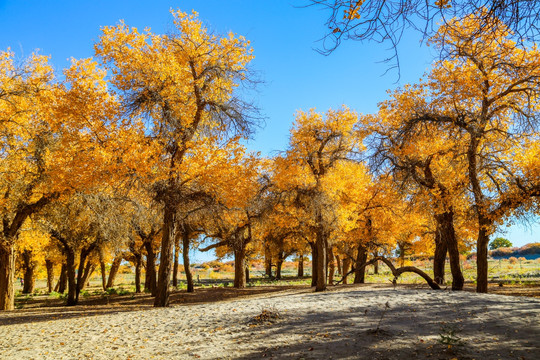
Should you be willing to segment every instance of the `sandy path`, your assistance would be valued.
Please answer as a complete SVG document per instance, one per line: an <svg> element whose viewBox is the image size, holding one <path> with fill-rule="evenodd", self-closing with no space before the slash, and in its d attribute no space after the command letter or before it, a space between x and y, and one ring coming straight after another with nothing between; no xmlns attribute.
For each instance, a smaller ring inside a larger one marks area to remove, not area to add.
<svg viewBox="0 0 540 360"><path fill-rule="evenodd" d="M0 327L0 359L229 359L289 358L296 359L401 359L405 358L434 359L540 359L540 299L460 292L382 288L370 286L344 288L326 293L274 294L257 298L138 311L6 325ZM276 310L280 317L273 323L257 324L249 323L264 309ZM453 331L463 344L449 347L440 343L441 328L447 336ZM374 332L388 301L389 306L380 324L380 332Z"/></svg>

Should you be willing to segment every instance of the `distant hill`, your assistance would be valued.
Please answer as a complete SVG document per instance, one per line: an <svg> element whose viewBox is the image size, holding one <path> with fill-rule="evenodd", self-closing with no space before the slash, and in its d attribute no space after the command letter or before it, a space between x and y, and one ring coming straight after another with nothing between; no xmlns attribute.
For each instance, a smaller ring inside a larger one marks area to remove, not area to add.
<svg viewBox="0 0 540 360"><path fill-rule="evenodd" d="M527 259L535 259L540 257L540 242L536 242L538 243L533 243L527 244L521 247L500 248L490 251L489 250L489 255L495 258L523 257Z"/></svg>

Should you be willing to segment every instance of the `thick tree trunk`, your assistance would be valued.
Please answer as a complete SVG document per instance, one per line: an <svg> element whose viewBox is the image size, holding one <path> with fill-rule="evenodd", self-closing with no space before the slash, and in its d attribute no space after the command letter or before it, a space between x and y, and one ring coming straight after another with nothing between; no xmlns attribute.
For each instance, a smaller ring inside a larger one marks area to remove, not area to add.
<svg viewBox="0 0 540 360"><path fill-rule="evenodd" d="M16 254L14 246L10 244L5 245L3 243L0 247L0 310L14 310L14 303L15 295L14 288L15 258Z"/></svg>
<svg viewBox="0 0 540 360"><path fill-rule="evenodd" d="M86 265L86 261L88 254L89 253L87 249L82 249L79 259L79 264L77 273L76 294L76 303L78 303L80 291L83 289L84 283L84 274Z"/></svg>
<svg viewBox="0 0 540 360"><path fill-rule="evenodd" d="M50 260L46 259L45 261L47 276L47 285L48 293L51 293L53 289L54 275L54 263Z"/></svg>
<svg viewBox="0 0 540 360"><path fill-rule="evenodd" d="M156 294L156 286L157 288L156 279L156 272L155 267L156 269L155 261L156 257L153 248L151 239L146 239L144 242L144 246L146 250L147 254L146 261L145 286L145 291L151 293L154 297Z"/></svg>
<svg viewBox="0 0 540 360"><path fill-rule="evenodd" d="M402 267L404 266L405 258L405 247L404 243L400 242L398 244L400 252L399 256L400 262L400 266Z"/></svg>
<svg viewBox="0 0 540 360"><path fill-rule="evenodd" d="M359 245L355 264L355 273L354 284L364 283L365 281L365 266L367 259L367 253L366 249L363 245Z"/></svg>
<svg viewBox="0 0 540 360"><path fill-rule="evenodd" d="M24 284L22 292L25 294L29 294L33 293L35 284L35 279L34 275L35 269L35 264L32 260L32 252L28 250L24 250L22 254L23 265L24 269Z"/></svg>
<svg viewBox="0 0 540 360"><path fill-rule="evenodd" d="M476 291L479 293L488 293L488 250L489 236L486 230L489 225L484 225L485 227L481 226L477 240L477 284Z"/></svg>
<svg viewBox="0 0 540 360"><path fill-rule="evenodd" d="M341 260L339 256L336 255L335 258L337 266L337 271L340 276L343 276L342 268L341 264Z"/></svg>
<svg viewBox="0 0 540 360"><path fill-rule="evenodd" d="M315 291L322 291L326 290L327 284L326 269L327 259L326 252L327 244L325 235L324 230L320 224L316 235L317 260L316 273L317 271L316 287ZM318 223L323 222L319 215Z"/></svg>
<svg viewBox="0 0 540 360"><path fill-rule="evenodd" d="M304 259L303 255L300 255L298 259L298 270L297 275L299 278L304 276Z"/></svg>
<svg viewBox="0 0 540 360"><path fill-rule="evenodd" d="M184 269L186 277L187 285L187 292L191 293L194 292L194 287L193 276L191 272L190 261L189 257L190 237L190 233L184 232L182 237L183 255L183 261Z"/></svg>
<svg viewBox="0 0 540 360"><path fill-rule="evenodd" d="M72 306L77 304L77 300L76 295L77 291L76 287L77 287L75 271L75 254L73 249L66 249L65 254L66 252L66 265L67 273L68 291L68 295L66 305L68 306Z"/></svg>
<svg viewBox="0 0 540 360"><path fill-rule="evenodd" d="M160 264L158 274L158 278L156 290L156 294L154 304L155 307L165 307L169 305L169 296L170 292L169 288L171 276L173 257L173 250L175 235L175 212L173 204L167 204L170 206L165 206L164 213L163 230L161 247Z"/></svg>
<svg viewBox="0 0 540 360"><path fill-rule="evenodd" d="M375 262L373 265L374 274L379 274L379 266L378 262ZM375 258L378 257L378 253L376 250L373 255Z"/></svg>
<svg viewBox="0 0 540 360"><path fill-rule="evenodd" d="M316 286L317 282L317 272L318 254L317 247L315 243L310 243L310 245L312 252L312 280L311 285L312 287Z"/></svg>
<svg viewBox="0 0 540 360"><path fill-rule="evenodd" d="M434 281L438 284L445 284L445 265L447 250L446 242L443 240L441 232L440 225L437 224L437 227L435 237L435 248L433 261Z"/></svg>
<svg viewBox="0 0 540 360"><path fill-rule="evenodd" d="M58 293L63 294L66 290L68 280L67 277L67 267L66 263L62 263L60 273L59 279L55 289Z"/></svg>
<svg viewBox="0 0 540 360"><path fill-rule="evenodd" d="M245 281L245 248L242 248L234 251L234 258L235 258L234 262L235 266L234 285L235 288L244 288L246 284Z"/></svg>
<svg viewBox="0 0 540 360"><path fill-rule="evenodd" d="M446 244L450 260L450 265L452 276L452 290L463 290L464 280L460 265L458 243L454 227L454 214L452 210L448 210L444 213L435 215L436 220L440 224L442 237Z"/></svg>
<svg viewBox="0 0 540 360"><path fill-rule="evenodd" d="M343 284L347 284L348 282L348 275L351 261L349 257L346 255L343 259L342 266L342 270Z"/></svg>
<svg viewBox="0 0 540 360"><path fill-rule="evenodd" d="M282 278L282 274L283 256L283 252L279 251L281 252L278 252L278 256L276 264L276 279L280 280Z"/></svg>
<svg viewBox="0 0 540 360"><path fill-rule="evenodd" d="M141 280L142 260L142 255L139 253L135 255L135 285L136 289L135 292L137 293L141 293Z"/></svg>
<svg viewBox="0 0 540 360"><path fill-rule="evenodd" d="M250 281L250 274L249 265L249 261L246 261L245 264L245 277L246 283L247 285Z"/></svg>
<svg viewBox="0 0 540 360"><path fill-rule="evenodd" d="M328 272L328 284L333 285L334 280L335 266L335 262L333 252L333 247L329 247L328 256L329 269Z"/></svg>
<svg viewBox="0 0 540 360"><path fill-rule="evenodd" d="M179 254L180 248L180 240L178 236L175 236L174 255L173 271L172 280L172 285L174 289L177 289L178 283Z"/></svg>
<svg viewBox="0 0 540 360"><path fill-rule="evenodd" d="M118 254L114 259L111 265L111 266L108 279L106 286L107 289L113 287L114 285L115 280L123 258L121 254Z"/></svg>
<svg viewBox="0 0 540 360"><path fill-rule="evenodd" d="M107 278L106 269L106 265L104 260L100 260L100 267L102 283L102 287L105 292L107 288Z"/></svg>
<svg viewBox="0 0 540 360"><path fill-rule="evenodd" d="M265 248L265 254L264 252L265 260L265 272L266 276L270 277L271 279L272 275L272 257L270 249L270 248L266 243Z"/></svg>

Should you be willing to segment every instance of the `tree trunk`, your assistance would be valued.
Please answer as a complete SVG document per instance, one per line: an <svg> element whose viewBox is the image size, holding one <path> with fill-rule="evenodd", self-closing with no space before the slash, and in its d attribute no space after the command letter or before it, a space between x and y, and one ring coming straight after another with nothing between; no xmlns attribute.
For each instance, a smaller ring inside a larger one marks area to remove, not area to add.
<svg viewBox="0 0 540 360"><path fill-rule="evenodd" d="M283 255L283 252L280 251L279 253L278 251L278 256L276 264L276 279L280 280L282 276Z"/></svg>
<svg viewBox="0 0 540 360"><path fill-rule="evenodd" d="M270 249L270 248L266 243L265 248L265 254L264 252L265 260L265 272L266 276L270 277L271 279L272 275L272 257Z"/></svg>
<svg viewBox="0 0 540 360"><path fill-rule="evenodd" d="M67 277L67 267L66 263L62 263L59 279L55 289L58 293L63 294L66 290L68 280Z"/></svg>
<svg viewBox="0 0 540 360"><path fill-rule="evenodd" d="M343 273L341 264L341 260L339 256L335 256L335 258L337 266L337 271L340 276L343 276Z"/></svg>
<svg viewBox="0 0 540 360"><path fill-rule="evenodd" d="M379 274L379 266L378 262L375 262L373 265L374 269L373 269L374 271L374 275ZM373 255L374 257L378 257L378 253L376 250Z"/></svg>
<svg viewBox="0 0 540 360"><path fill-rule="evenodd" d="M107 289L113 287L114 285L115 280L123 258L121 254L118 254L114 259L111 266L108 279L106 286Z"/></svg>
<svg viewBox="0 0 540 360"><path fill-rule="evenodd" d="M488 250L489 236L486 229L491 225L484 224L482 220L477 241L477 284L476 291L479 293L488 293ZM485 221L486 223L489 221Z"/></svg>
<svg viewBox="0 0 540 360"><path fill-rule="evenodd" d="M169 305L169 289L173 258L173 250L175 235L175 213L174 206L170 206L173 204L166 204L164 211L163 232L162 237L160 261L154 306L157 307L165 307Z"/></svg>
<svg viewBox="0 0 540 360"><path fill-rule="evenodd" d="M15 296L14 287L15 259L16 255L14 246L10 244L2 244L0 247L0 310L14 310L14 302Z"/></svg>
<svg viewBox="0 0 540 360"><path fill-rule="evenodd" d="M79 286L81 291L82 290L88 285L88 282L90 278L95 270L96 266L89 261L87 261L82 278L81 279L81 283Z"/></svg>
<svg viewBox="0 0 540 360"><path fill-rule="evenodd" d="M178 276L179 260L180 240L178 236L175 236L174 255L173 271L172 280L172 285L174 289L177 289L178 283Z"/></svg>
<svg viewBox="0 0 540 360"><path fill-rule="evenodd" d="M144 244L147 253L146 262L145 285L145 291L150 292L154 297L156 294L156 286L157 288L156 280L155 259L156 257L154 253L152 243L152 239L145 239Z"/></svg>
<svg viewBox="0 0 540 360"><path fill-rule="evenodd" d="M402 267L404 266L405 258L405 245L403 242L399 242L398 244L400 252L399 256L400 260L400 266Z"/></svg>
<svg viewBox="0 0 540 360"><path fill-rule="evenodd" d="M365 264L367 260L367 253L366 249L363 245L359 245L357 253L357 256L355 264L355 273L354 284L364 283L365 281Z"/></svg>
<svg viewBox="0 0 540 360"><path fill-rule="evenodd" d="M326 268L326 249L327 247L326 238L322 224L318 226L316 237L317 259L317 263L316 268L317 276L316 287L315 291L322 291L326 290L327 285ZM318 220L319 224L322 222L322 218L319 214L319 218Z"/></svg>
<svg viewBox="0 0 540 360"><path fill-rule="evenodd" d="M78 303L80 291L83 289L84 285L84 274L86 265L86 261L89 251L86 249L84 247L81 251L80 256L78 269L77 274L76 295L76 303Z"/></svg>
<svg viewBox="0 0 540 360"><path fill-rule="evenodd" d="M137 293L141 293L141 280L142 260L142 256L140 252L139 253L134 255L135 257L135 285L136 289L135 292Z"/></svg>
<svg viewBox="0 0 540 360"><path fill-rule="evenodd" d="M458 243L454 227L454 215L453 210L450 209L443 213L435 215L436 220L440 224L442 237L446 244L450 260L450 265L452 276L452 290L463 290L464 278L462 274L460 265Z"/></svg>
<svg viewBox="0 0 540 360"><path fill-rule="evenodd" d="M184 232L182 237L183 253L182 251L183 257L183 261L184 269L186 277L187 285L187 293L194 293L194 288L193 277L191 271L189 255L190 239L190 233Z"/></svg>
<svg viewBox="0 0 540 360"><path fill-rule="evenodd" d="M76 288L77 286L76 282L75 267L75 254L72 248L65 250L66 256L66 267L67 273L68 291L68 295L66 305L68 306L72 306L77 304L76 294L77 292Z"/></svg>
<svg viewBox="0 0 540 360"><path fill-rule="evenodd" d="M246 283L245 282L245 249L243 246L242 248L234 251L234 258L235 258L234 262L235 266L234 285L235 288L244 288Z"/></svg>
<svg viewBox="0 0 540 360"><path fill-rule="evenodd" d="M329 247L328 256L329 269L328 278L328 283L331 285L333 285L334 280L335 266L335 262L333 252L333 247Z"/></svg>
<svg viewBox="0 0 540 360"><path fill-rule="evenodd" d="M105 292L107 288L107 281L106 266L105 261L101 259L100 262L100 266L102 282L102 287Z"/></svg>
<svg viewBox="0 0 540 360"><path fill-rule="evenodd" d="M29 294L33 293L35 284L35 279L34 274L35 268L35 264L32 260L32 252L28 250L24 250L22 254L23 263L24 271L24 284L22 292L25 294Z"/></svg>
<svg viewBox="0 0 540 360"><path fill-rule="evenodd" d="M249 261L246 261L245 264L245 276L246 284L248 284L250 280L250 274L249 265Z"/></svg>
<svg viewBox="0 0 540 360"><path fill-rule="evenodd" d="M350 264L350 259L347 254L343 259L342 264L342 270L343 284L347 284L348 282L348 275Z"/></svg>
<svg viewBox="0 0 540 360"><path fill-rule="evenodd" d="M312 287L316 286L317 282L317 270L318 256L317 247L315 243L310 243L310 245L312 252L312 280L311 285Z"/></svg>
<svg viewBox="0 0 540 360"><path fill-rule="evenodd" d="M46 259L45 261L47 276L47 285L48 293L51 293L53 289L54 275L54 263L50 260Z"/></svg>
<svg viewBox="0 0 540 360"><path fill-rule="evenodd" d="M435 237L435 248L433 261L434 281L438 284L445 284L445 265L447 250L446 242L442 239L441 228L437 222L437 227Z"/></svg>
<svg viewBox="0 0 540 360"><path fill-rule="evenodd" d="M300 278L304 276L304 259L303 255L300 255L298 259L298 271L297 276Z"/></svg>

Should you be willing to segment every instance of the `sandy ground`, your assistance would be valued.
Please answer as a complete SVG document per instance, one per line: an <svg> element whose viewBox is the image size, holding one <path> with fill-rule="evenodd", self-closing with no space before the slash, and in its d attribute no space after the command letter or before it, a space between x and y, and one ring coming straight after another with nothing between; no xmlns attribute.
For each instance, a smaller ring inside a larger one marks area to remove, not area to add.
<svg viewBox="0 0 540 360"><path fill-rule="evenodd" d="M54 313L47 317L33 317L26 312L24 318L16 311L0 315L0 359L249 359L272 358L315 359L540 359L540 299L474 293L397 288L373 285L345 287L322 293L314 293L307 289L260 295L252 298L201 304L179 305L169 308L132 311L116 311L112 309L98 315L89 311L63 309L64 318L55 318ZM278 316L264 321L263 313Z"/></svg>

